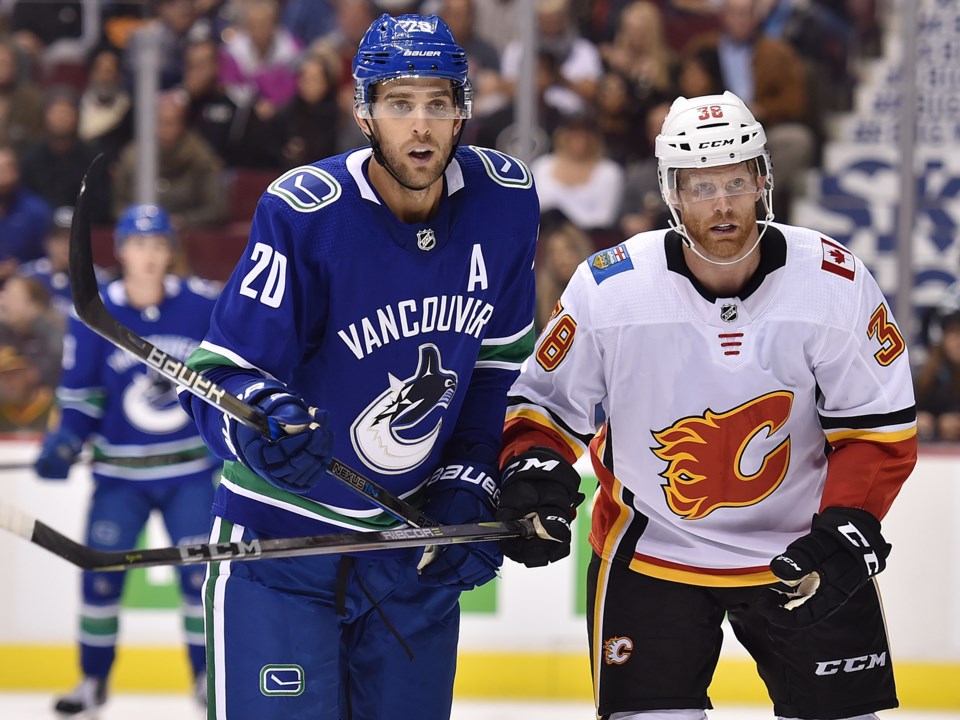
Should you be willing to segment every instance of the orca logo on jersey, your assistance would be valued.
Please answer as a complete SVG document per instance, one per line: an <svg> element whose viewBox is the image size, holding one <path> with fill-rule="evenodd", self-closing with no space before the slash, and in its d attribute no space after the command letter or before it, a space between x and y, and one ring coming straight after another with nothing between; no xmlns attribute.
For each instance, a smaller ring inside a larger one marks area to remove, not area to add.
<svg viewBox="0 0 960 720"><path fill-rule="evenodd" d="M370 468L383 474L400 474L417 467L428 457L440 433L443 421L441 415L451 402L457 391L458 379L457 373L443 369L439 349L432 343L419 346L419 358L416 373L402 381L388 373L389 387L367 406L351 425L351 441L358 457Z"/></svg>
<svg viewBox="0 0 960 720"><path fill-rule="evenodd" d="M653 437L660 445L651 451L669 466L659 475L668 481L663 486L666 501L672 511L684 519L693 520L704 518L717 508L751 506L769 496L782 483L789 465L791 444L789 435L773 445L773 436L783 427L790 415L794 393L787 391L776 391L752 400L724 413L716 413L709 409L702 416L683 418L664 430L652 432Z"/></svg>
<svg viewBox="0 0 960 720"><path fill-rule="evenodd" d="M122 393L122 405L124 414L132 426L143 432L153 434L168 434L184 427L192 421L179 404L174 386L170 381L152 369L148 369L146 373L137 373Z"/></svg>

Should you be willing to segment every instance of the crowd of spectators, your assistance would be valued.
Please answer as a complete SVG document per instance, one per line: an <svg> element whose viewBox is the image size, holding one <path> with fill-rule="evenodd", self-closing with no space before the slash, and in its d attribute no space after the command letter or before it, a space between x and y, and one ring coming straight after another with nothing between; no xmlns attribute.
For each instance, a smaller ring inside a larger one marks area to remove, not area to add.
<svg viewBox="0 0 960 720"><path fill-rule="evenodd" d="M854 58L877 48L880 29L878 0L223 0L0 0L0 283L47 256L55 209L72 204L91 159L102 152L108 172L89 190L96 237L107 241L118 212L136 200L138 155L135 131L137 113L153 113L159 150L155 198L171 215L185 249L208 262L199 268L181 257L179 270L224 277L242 247L256 198L281 171L366 144L352 118L353 92L350 63L364 31L381 12L438 14L447 21L468 55L475 94L474 117L466 123L462 142L496 148L528 159L551 223L542 245L540 323L549 312L576 261L637 232L665 226L667 215L659 197L652 141L673 98L734 90L766 126L777 180L775 204L778 220L790 221L790 200L808 167L818 162L824 112L848 109ZM537 122L532 145L520 150L515 94L527 47L518 35L524 2L533 2L538 36L535 62ZM136 73L149 37L159 42L159 101L149 107L137 106ZM57 298L53 287L32 287L20 296Z"/></svg>

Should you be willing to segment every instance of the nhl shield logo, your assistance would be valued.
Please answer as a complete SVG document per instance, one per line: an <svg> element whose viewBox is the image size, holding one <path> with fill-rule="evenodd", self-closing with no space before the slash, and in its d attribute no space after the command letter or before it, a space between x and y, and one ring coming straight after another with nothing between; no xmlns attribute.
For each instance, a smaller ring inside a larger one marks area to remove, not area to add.
<svg viewBox="0 0 960 720"><path fill-rule="evenodd" d="M417 244L418 248L424 251L432 250L436 244L436 237L434 231L430 228L417 231Z"/></svg>
<svg viewBox="0 0 960 720"><path fill-rule="evenodd" d="M738 317L738 309L736 304L726 304L721 307L720 317L724 322L734 322Z"/></svg>

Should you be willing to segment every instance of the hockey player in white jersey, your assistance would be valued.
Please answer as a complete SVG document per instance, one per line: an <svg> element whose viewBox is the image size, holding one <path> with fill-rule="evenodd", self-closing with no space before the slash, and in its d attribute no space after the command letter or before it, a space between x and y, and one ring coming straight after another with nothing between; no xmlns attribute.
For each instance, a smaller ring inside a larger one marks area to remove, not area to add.
<svg viewBox="0 0 960 720"><path fill-rule="evenodd" d="M597 715L617 720L701 720L711 706L708 689L720 653L723 616L755 660L780 718L866 718L898 704L878 590L872 578L884 569L891 547L881 534L881 522L916 462L916 416L906 344L874 279L849 249L813 230L773 223L773 177L763 129L740 99L727 94L675 100L656 143L662 193L673 217L672 228L640 234L581 263L511 390L502 452L503 484L498 520L538 512L552 536L569 535L580 479L570 463L588 451L599 480L589 538L594 552L588 575L588 629ZM531 567L565 557L570 544L515 539L502 544L505 555ZM856 672L838 672L846 658L857 658Z"/></svg>

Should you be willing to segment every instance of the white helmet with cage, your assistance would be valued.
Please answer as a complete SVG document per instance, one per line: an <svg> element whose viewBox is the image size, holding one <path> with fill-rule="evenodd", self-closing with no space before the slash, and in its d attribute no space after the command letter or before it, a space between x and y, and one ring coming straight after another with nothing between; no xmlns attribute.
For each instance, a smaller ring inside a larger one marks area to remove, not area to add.
<svg viewBox="0 0 960 720"><path fill-rule="evenodd" d="M773 220L772 192L773 182L771 163L766 148L766 136L763 128L740 98L727 90L721 95L713 95L690 98L678 97L673 103L656 139L655 152L658 159L659 182L662 196L670 211L673 219L672 225L687 245L693 247L680 217L677 175L678 170L696 168L709 168L755 160L757 177L764 179L761 198L765 211L764 224Z"/></svg>

